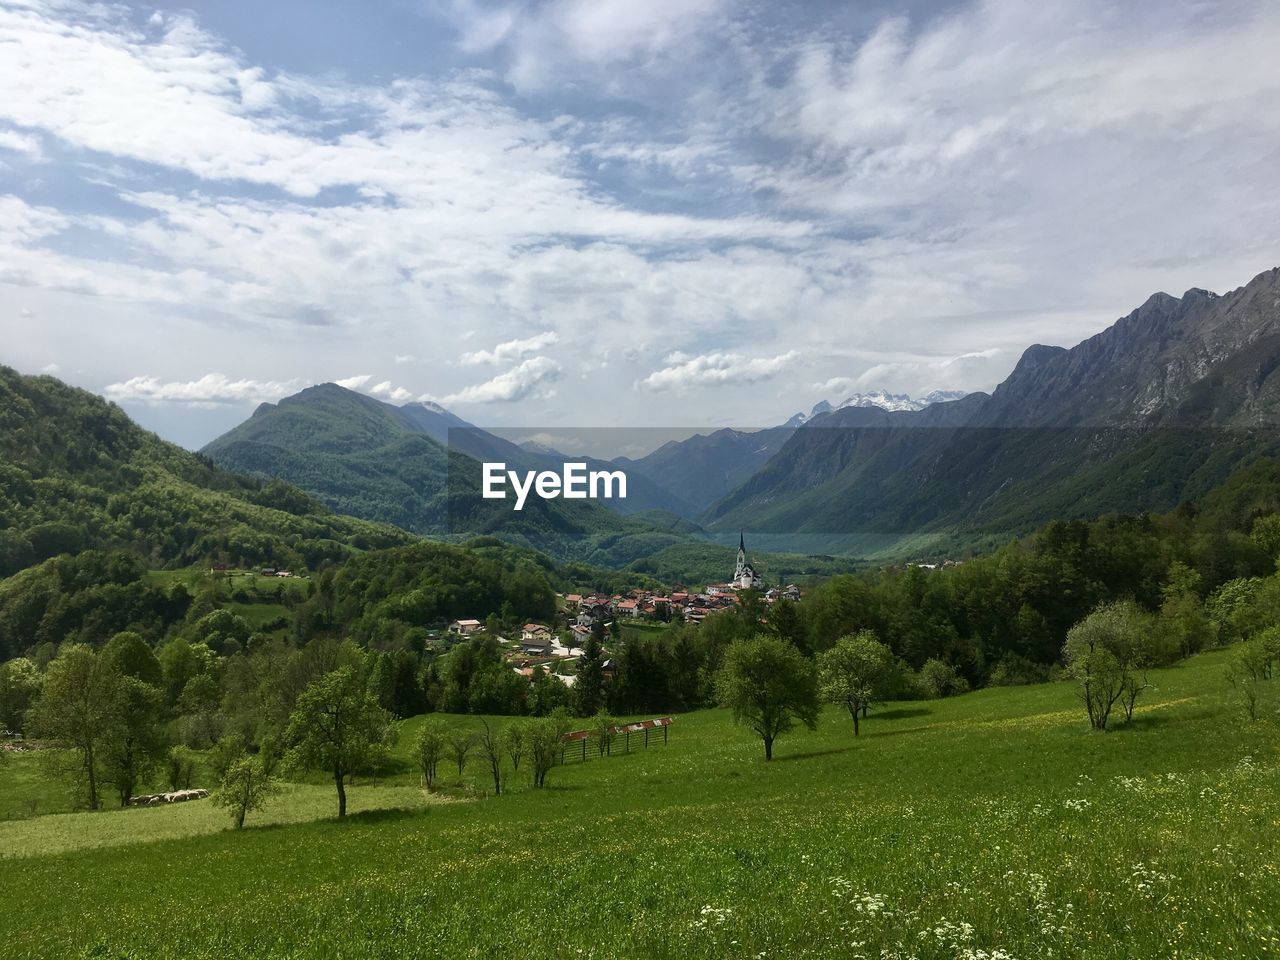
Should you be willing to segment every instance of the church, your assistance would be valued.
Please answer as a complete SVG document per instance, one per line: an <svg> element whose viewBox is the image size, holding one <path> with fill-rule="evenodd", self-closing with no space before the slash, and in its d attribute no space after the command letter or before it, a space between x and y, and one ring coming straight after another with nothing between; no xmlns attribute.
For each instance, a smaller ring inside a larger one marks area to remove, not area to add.
<svg viewBox="0 0 1280 960"><path fill-rule="evenodd" d="M763 580L757 574L747 558L744 536L740 531L740 542L737 554L736 567L731 586L742 589L760 588L763 584Z"/></svg>

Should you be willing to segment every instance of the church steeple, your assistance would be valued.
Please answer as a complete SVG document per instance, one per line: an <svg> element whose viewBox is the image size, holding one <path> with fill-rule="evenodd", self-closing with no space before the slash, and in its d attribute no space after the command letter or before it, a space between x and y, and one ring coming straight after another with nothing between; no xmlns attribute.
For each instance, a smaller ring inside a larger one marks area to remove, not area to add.
<svg viewBox="0 0 1280 960"><path fill-rule="evenodd" d="M745 539L744 532L740 531L740 542L736 562L733 585L740 588L751 588L759 586L762 582L747 559L745 548Z"/></svg>

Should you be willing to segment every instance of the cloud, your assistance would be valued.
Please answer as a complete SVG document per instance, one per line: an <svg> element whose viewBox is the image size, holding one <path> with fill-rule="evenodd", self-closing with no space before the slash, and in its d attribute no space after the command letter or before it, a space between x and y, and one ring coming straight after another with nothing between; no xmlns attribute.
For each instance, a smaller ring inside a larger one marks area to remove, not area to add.
<svg viewBox="0 0 1280 960"><path fill-rule="evenodd" d="M539 4L500 3L495 6L470 0L433 4L435 11L451 22L460 34L460 47L469 54L500 52L507 62L507 80L527 92L572 82L584 76L594 76L614 83L621 67L658 69L658 63L684 59L724 11L738 4L725 0L648 0L644 4L623 0L553 0Z"/></svg>
<svg viewBox="0 0 1280 960"><path fill-rule="evenodd" d="M825 396L831 396L845 393L853 389L856 383L853 378L842 376L837 376L812 385L812 389Z"/></svg>
<svg viewBox="0 0 1280 960"><path fill-rule="evenodd" d="M496 345L492 351L479 351L464 353L460 359L460 363L468 365L495 364L510 362L538 352L546 347L557 343L560 337L553 331L548 331L523 339L515 339Z"/></svg>
<svg viewBox="0 0 1280 960"><path fill-rule="evenodd" d="M690 414L678 388L712 383L695 413L706 422L770 422L817 382L843 380L913 394L932 386L990 389L1030 340L1070 344L1100 329L1159 289L1228 288L1277 263L1280 198L1272 184L1280 144L1279 81L1271 53L1280 43L1280 7L1263 1L1037 4L1006 0L955 3L914 18L882 17L874 6L615 0L437 0L460 34L435 29L429 54L398 60L386 10L370 7L367 29L386 38L387 61L375 74L344 44L306 73L273 67L286 59L268 38L216 35L194 14L139 14L127 5L71 0L0 2L0 163L7 174L38 155L41 181L11 175L0 195L0 341L33 370L52 355L91 384L124 382L140 368L172 382L190 370L233 369L247 356L278 381L310 383L320 370L368 369L354 388L478 396L519 395L525 403L490 407L491 416L596 423L680 421ZM553 404L547 378L521 395L525 362L550 353L572 370ZM798 353L762 392L751 365ZM654 363L679 344L705 344L706 357ZM602 391L594 361L607 355L610 379L644 389ZM504 376L471 386L464 355ZM559 340L520 348L512 330L552 332ZM23 303L38 307L39 324L17 316Z"/></svg>
<svg viewBox="0 0 1280 960"><path fill-rule="evenodd" d="M514 368L483 383L475 384L441 398L423 397L424 400L435 400L443 405L482 403L512 402L530 397L546 383L558 379L562 372L559 364L550 358L538 356L525 360Z"/></svg>
<svg viewBox="0 0 1280 960"><path fill-rule="evenodd" d="M396 402L404 402L413 398L414 394L406 388L394 386L387 379L369 388L367 393Z"/></svg>
<svg viewBox="0 0 1280 960"><path fill-rule="evenodd" d="M372 378L371 374L363 374L333 381L339 386L349 390L359 390L365 386Z"/></svg>
<svg viewBox="0 0 1280 960"><path fill-rule="evenodd" d="M989 389L1012 365L1016 353L999 347L947 357L917 358L878 363L871 366L855 378L835 378L827 384L842 381L849 385L838 387L838 392L853 388L864 391L870 389L905 390L916 395L936 389L961 389L966 390Z"/></svg>
<svg viewBox="0 0 1280 960"><path fill-rule="evenodd" d="M41 141L38 137L14 130L0 129L0 149L24 154L33 159L39 159L42 155Z"/></svg>
<svg viewBox="0 0 1280 960"><path fill-rule="evenodd" d="M402 354L394 356L393 360L396 365L402 365L415 362L417 358L411 354Z"/></svg>
<svg viewBox="0 0 1280 960"><path fill-rule="evenodd" d="M659 391L705 385L749 384L772 378L797 362L801 356L796 350L772 357L749 358L733 353L715 353L693 356L676 352L665 358L667 366L653 372L638 382L638 386L646 390Z"/></svg>
<svg viewBox="0 0 1280 960"><path fill-rule="evenodd" d="M189 381L164 381L154 376L138 376L125 381L107 385L103 390L105 397L118 402L176 403L200 406L210 406L274 400L297 391L302 384L298 381L263 381L248 379L233 380L220 373L209 373L197 380Z"/></svg>

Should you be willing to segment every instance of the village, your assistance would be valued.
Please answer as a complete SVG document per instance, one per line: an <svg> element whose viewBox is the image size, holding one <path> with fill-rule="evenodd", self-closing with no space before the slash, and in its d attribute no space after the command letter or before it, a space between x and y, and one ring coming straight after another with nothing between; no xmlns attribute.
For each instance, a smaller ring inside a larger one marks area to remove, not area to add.
<svg viewBox="0 0 1280 960"><path fill-rule="evenodd" d="M802 593L796 584L767 588L747 558L744 539L740 537L734 576L728 583L709 584L701 591L690 591L676 584L666 593L637 589L615 595L570 593L561 595L556 624L526 623L520 628L519 637L497 635L497 624L487 624L477 619L458 619L448 626L447 633L456 638L492 636L505 648L504 658L518 674L531 678L541 670L573 687L579 658L593 636L606 652L610 645L625 641L624 627L654 630L671 623L699 623L713 613L738 607L746 591L757 591L766 609L781 600L799 601ZM617 665L613 658L606 658L601 669L607 680L616 673Z"/></svg>

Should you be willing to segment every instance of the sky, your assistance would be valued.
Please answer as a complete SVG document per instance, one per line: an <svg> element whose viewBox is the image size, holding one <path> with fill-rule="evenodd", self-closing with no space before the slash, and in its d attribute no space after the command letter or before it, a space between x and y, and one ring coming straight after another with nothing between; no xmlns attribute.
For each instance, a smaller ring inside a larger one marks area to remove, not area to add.
<svg viewBox="0 0 1280 960"><path fill-rule="evenodd" d="M1030 343L1074 344L1106 327L1157 291L1230 290L1280 262L1280 65L1280 5L1273 2L1105 2L855 3L724 0L347 0L229 0L186 7L49 0L0 0L0 362L28 373L47 372L108 397L165 438L196 448L244 419L257 405L330 380L395 403L429 399L484 427L762 427L854 392L992 389Z"/></svg>

